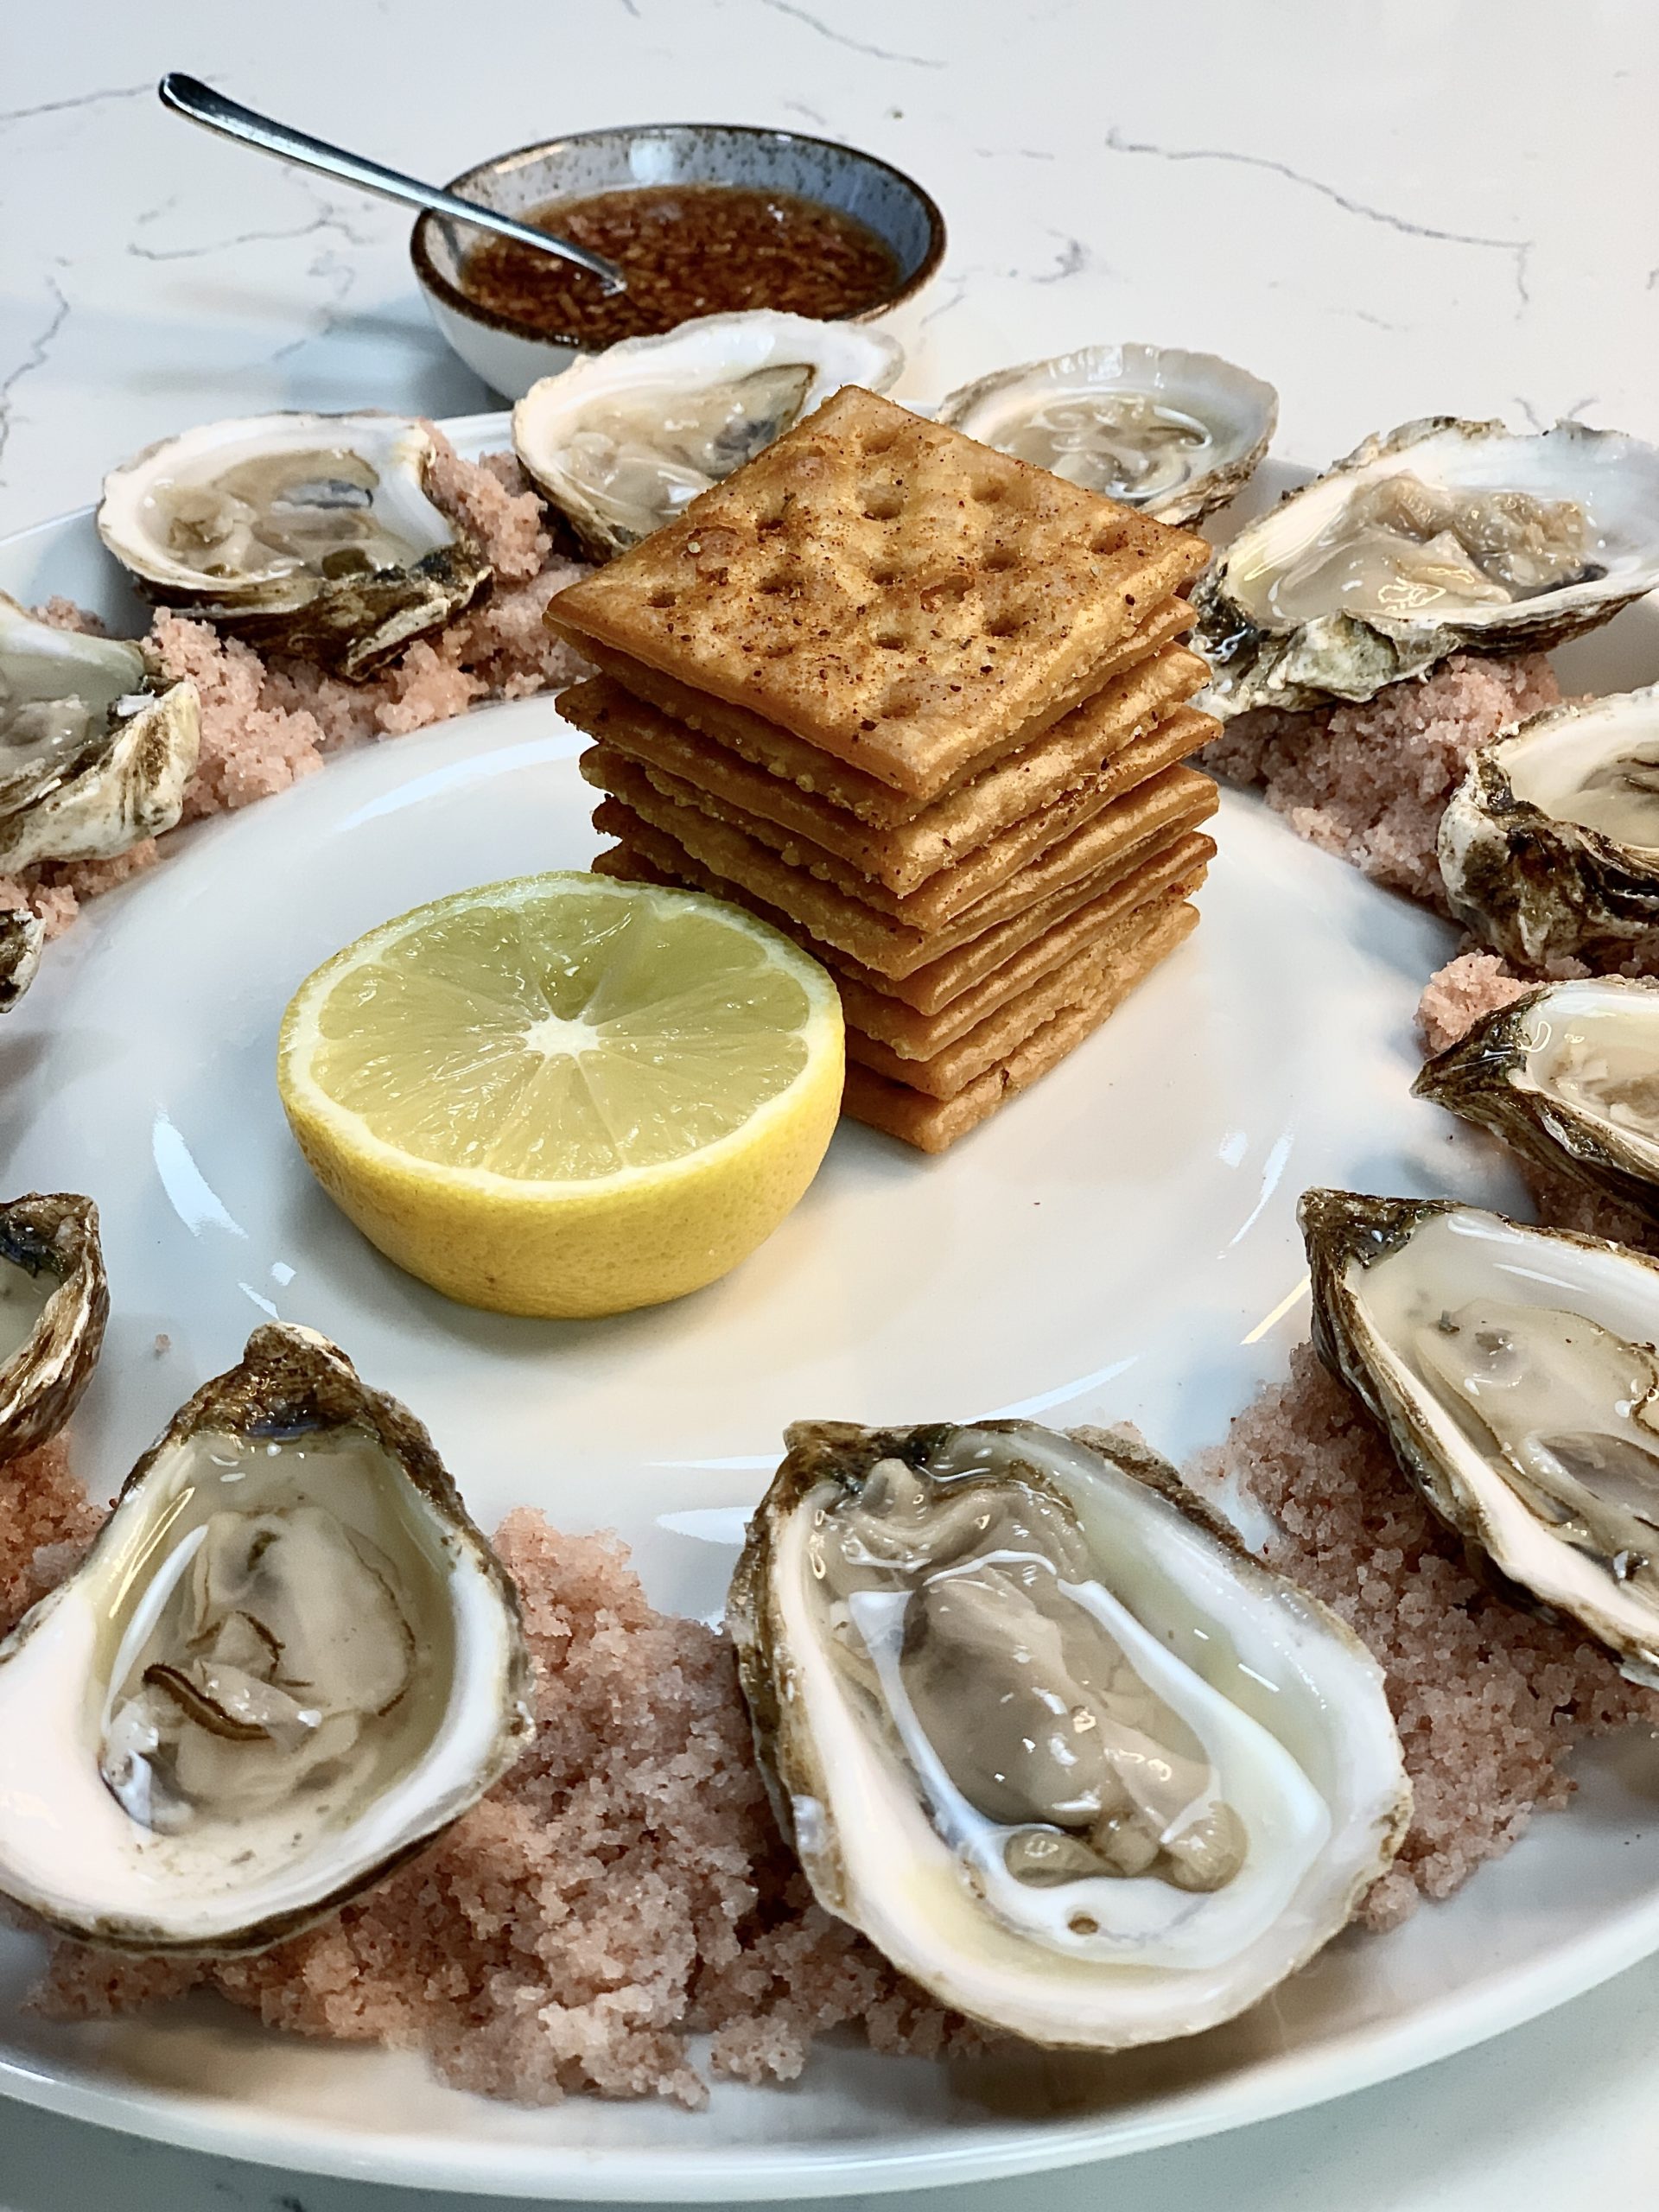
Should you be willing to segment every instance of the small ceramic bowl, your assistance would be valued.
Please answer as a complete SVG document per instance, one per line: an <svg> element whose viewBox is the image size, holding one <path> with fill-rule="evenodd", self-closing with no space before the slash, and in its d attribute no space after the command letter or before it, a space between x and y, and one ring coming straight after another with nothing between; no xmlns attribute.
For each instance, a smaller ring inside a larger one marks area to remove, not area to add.
<svg viewBox="0 0 1659 2212"><path fill-rule="evenodd" d="M716 183L786 191L855 216L870 227L893 251L899 270L892 293L858 321L881 314L917 292L937 272L946 237L941 213L931 197L902 172L874 156L829 141L790 131L737 125L679 124L597 130L533 145L483 163L451 180L448 189L516 217L555 200L629 187ZM480 233L429 213L418 219L410 241L413 264L436 327L456 353L493 388L508 397L520 397L537 379L566 368L582 349L577 340L552 337L477 304L458 284L461 258Z"/></svg>

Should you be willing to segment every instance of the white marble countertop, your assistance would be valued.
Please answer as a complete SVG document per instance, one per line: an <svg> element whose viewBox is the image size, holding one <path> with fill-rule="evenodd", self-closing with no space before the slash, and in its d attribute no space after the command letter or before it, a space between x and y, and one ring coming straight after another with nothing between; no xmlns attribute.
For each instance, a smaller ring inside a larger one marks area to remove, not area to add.
<svg viewBox="0 0 1659 2212"><path fill-rule="evenodd" d="M1096 0L293 0L256 15L200 0L60 0L5 27L0 85L0 192L9 220L0 296L0 531L90 500L102 469L155 436L212 416L301 404L468 412L495 403L434 336L410 276L401 213L232 150L162 114L152 90L162 68L181 67L308 129L439 180L490 152L572 127L675 117L769 122L845 137L910 168L942 202L951 232L945 271L899 324L913 358L900 393L929 398L988 368L1091 340L1134 337L1216 349L1274 380L1281 392L1281 454L1315 466L1394 422L1442 410L1541 423L1564 413L1659 437L1659 234L1651 153L1659 17L1636 0L1567 11L1548 0L1496 7L1397 0L1388 10L1189 0L1180 10L1116 9ZM1147 2212L1224 2199L1232 2212L1461 2212L1547 2201L1555 2210L1655 2201L1659 2103L1659 1961L1548 2018L1433 2070L1292 2120L1095 2171L933 2196L940 2212L1063 2212L1121 2198ZM0 2107L0 2212L75 2212L107 2199L128 2212L359 2212L437 2201L234 2168Z"/></svg>

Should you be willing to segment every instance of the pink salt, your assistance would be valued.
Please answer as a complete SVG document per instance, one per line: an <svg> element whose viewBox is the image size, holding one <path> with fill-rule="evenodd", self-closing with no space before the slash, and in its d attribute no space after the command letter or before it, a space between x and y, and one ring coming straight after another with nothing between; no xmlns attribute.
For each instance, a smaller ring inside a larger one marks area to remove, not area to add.
<svg viewBox="0 0 1659 2212"><path fill-rule="evenodd" d="M1288 1380L1267 1390L1232 1422L1224 1445L1199 1470L1204 1482L1235 1481L1275 1522L1266 1558L1344 1618L1382 1662L1415 1796L1414 1817L1395 1868L1372 1891L1361 1916L1370 1926L1389 1926L1409 1915L1421 1897L1446 1897L1482 1863L1502 1854L1523 1834L1534 1812L1566 1806L1573 1789L1567 1764L1576 1744L1633 1723L1659 1727L1659 1694L1628 1684L1606 1656L1568 1627L1550 1626L1491 1594L1469 1573L1460 1540L1446 1530L1419 1497L1359 1402L1303 1345L1293 1353Z"/></svg>
<svg viewBox="0 0 1659 2212"><path fill-rule="evenodd" d="M1347 860L1377 882L1446 911L1434 845L1440 817L1473 752L1507 727L1560 700L1559 688L1543 655L1510 659L1455 655L1426 677L1390 685L1363 704L1339 704L1307 713L1256 709L1228 722L1202 757L1202 764L1224 780L1261 789L1268 804L1308 841Z"/></svg>

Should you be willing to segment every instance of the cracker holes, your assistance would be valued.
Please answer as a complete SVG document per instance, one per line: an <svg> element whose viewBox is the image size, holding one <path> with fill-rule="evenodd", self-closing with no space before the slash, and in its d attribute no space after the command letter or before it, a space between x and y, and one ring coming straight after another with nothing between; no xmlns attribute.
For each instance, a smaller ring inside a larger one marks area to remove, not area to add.
<svg viewBox="0 0 1659 2212"><path fill-rule="evenodd" d="M877 711L883 719L906 719L918 712L922 703L920 691L912 682L902 680L891 686L880 702Z"/></svg>
<svg viewBox="0 0 1659 2212"><path fill-rule="evenodd" d="M995 546L985 556L983 566L989 573L1004 573L1019 566L1020 556L1014 549L1004 546Z"/></svg>
<svg viewBox="0 0 1659 2212"><path fill-rule="evenodd" d="M903 498L898 486L889 484L873 484L861 488L861 512L865 519L888 523L897 518L902 512Z"/></svg>
<svg viewBox="0 0 1659 2212"><path fill-rule="evenodd" d="M677 593L672 588L664 586L657 588L648 596L646 603L651 608L662 610L673 607L677 602Z"/></svg>

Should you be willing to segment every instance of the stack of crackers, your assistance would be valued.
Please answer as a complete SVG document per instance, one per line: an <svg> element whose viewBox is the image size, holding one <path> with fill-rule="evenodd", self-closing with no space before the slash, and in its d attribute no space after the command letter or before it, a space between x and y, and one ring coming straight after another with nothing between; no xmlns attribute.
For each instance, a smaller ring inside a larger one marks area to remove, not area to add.
<svg viewBox="0 0 1659 2212"><path fill-rule="evenodd" d="M551 601L547 620L601 671L559 696L560 712L592 738L581 772L605 794L594 824L616 842L594 864L608 874L708 891L747 906L816 954L838 979L847 1017L847 1112L928 1152L942 1150L1071 1052L1197 924L1189 901L1216 849L1199 827L1216 808L1215 785L1184 763L1217 727L1187 703L1208 671L1179 641L1191 620L1182 593L1205 563L1205 543L850 386L662 530Z"/></svg>

